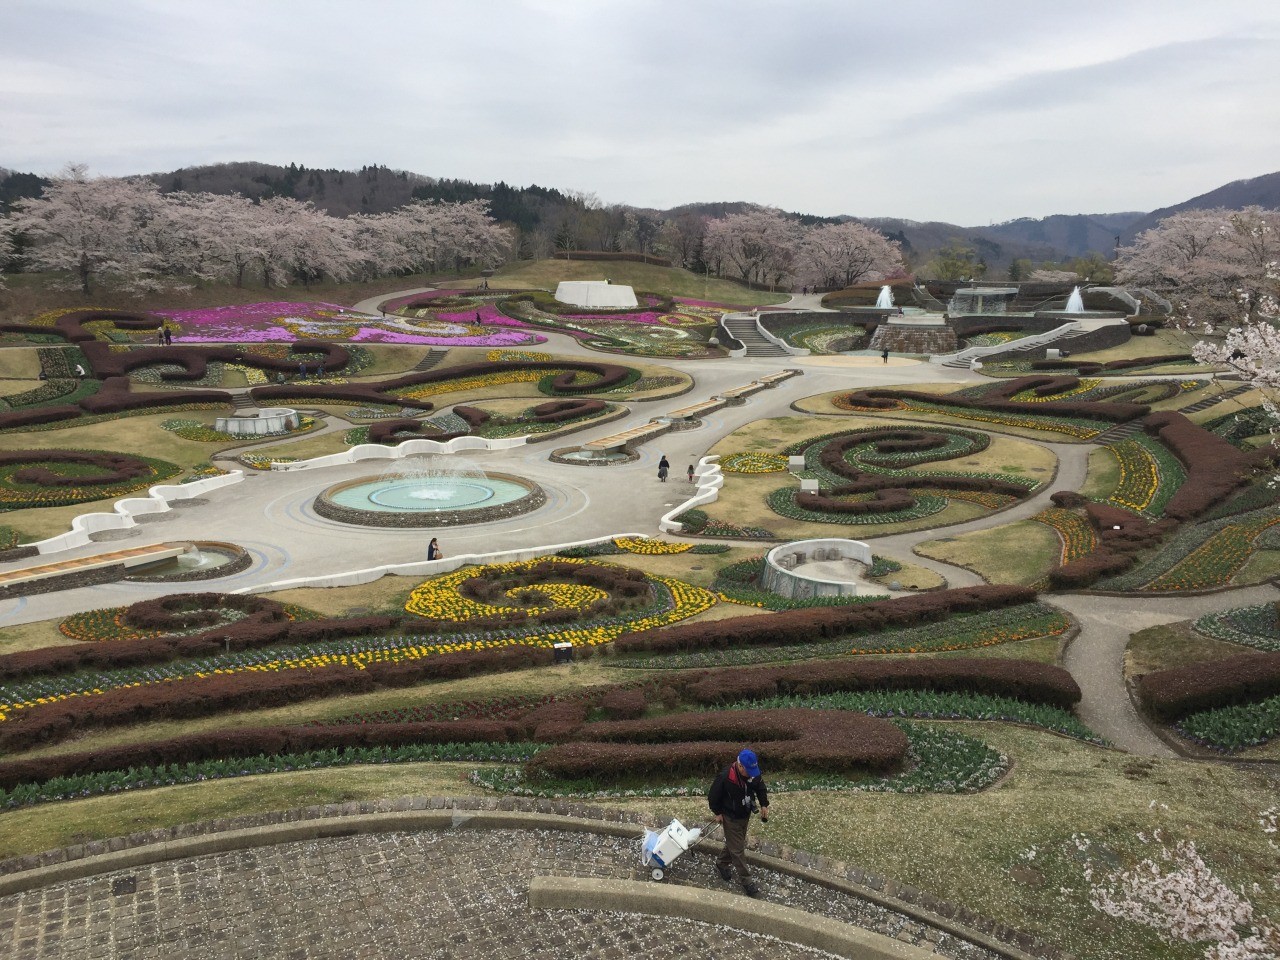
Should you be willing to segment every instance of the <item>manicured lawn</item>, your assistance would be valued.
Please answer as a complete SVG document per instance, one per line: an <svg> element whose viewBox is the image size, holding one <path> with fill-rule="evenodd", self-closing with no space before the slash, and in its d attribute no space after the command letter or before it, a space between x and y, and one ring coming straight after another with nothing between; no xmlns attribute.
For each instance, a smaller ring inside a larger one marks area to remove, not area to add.
<svg viewBox="0 0 1280 960"><path fill-rule="evenodd" d="M925 542L916 547L915 551L923 556L962 566L974 571L991 583L1030 584L1046 574L1050 568L1060 562L1061 542L1054 530L1043 524L1028 519L1014 523Z"/></svg>
<svg viewBox="0 0 1280 960"><path fill-rule="evenodd" d="M685 270L624 261L609 262L587 261L538 260L518 262L504 266L489 280L492 288L539 288L553 291L561 280L602 280L607 277L614 283L631 285L638 292L651 292L719 303L750 306L782 303L789 299L789 294L753 291L729 281L703 277Z"/></svg>

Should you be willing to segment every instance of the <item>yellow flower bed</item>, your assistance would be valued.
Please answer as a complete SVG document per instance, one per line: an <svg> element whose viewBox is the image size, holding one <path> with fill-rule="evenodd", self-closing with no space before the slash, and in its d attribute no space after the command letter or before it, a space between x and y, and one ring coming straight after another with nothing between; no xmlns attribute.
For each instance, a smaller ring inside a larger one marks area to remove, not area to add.
<svg viewBox="0 0 1280 960"><path fill-rule="evenodd" d="M547 376L556 374L563 371L547 370L514 369L502 372L419 385L397 393L395 396L420 399L444 393L481 389L485 387L504 385L522 382L537 382Z"/></svg>
<svg viewBox="0 0 1280 960"><path fill-rule="evenodd" d="M512 601L512 608L522 609L531 614L543 613L555 608L584 610L595 602L607 599L608 595L605 591L589 585L573 584L540 584L524 587L513 587L505 593ZM529 605L524 605L517 600L518 595L532 591L546 598L546 602Z"/></svg>
<svg viewBox="0 0 1280 960"><path fill-rule="evenodd" d="M758 474L784 471L788 465L788 458L784 455L769 453L731 453L721 457L719 464L724 473Z"/></svg>
<svg viewBox="0 0 1280 960"><path fill-rule="evenodd" d="M643 555L667 555L683 553L691 549L693 545L686 543L674 543L655 538L632 538L620 537L613 540L614 545L628 552Z"/></svg>
<svg viewBox="0 0 1280 960"><path fill-rule="evenodd" d="M1108 499L1111 503L1140 512L1144 511L1150 506L1158 491L1160 478L1159 465L1153 454L1140 443L1130 440L1125 440L1106 447L1115 457L1119 466L1119 479L1116 489Z"/></svg>
<svg viewBox="0 0 1280 960"><path fill-rule="evenodd" d="M1051 526L1059 535L1062 544L1061 563L1065 564L1081 558L1095 551L1097 547L1097 538L1092 526L1087 519L1068 510L1054 507L1046 509L1028 519Z"/></svg>
<svg viewBox="0 0 1280 960"><path fill-rule="evenodd" d="M548 359L548 354L544 352L496 348L488 351L484 358L490 362L519 362L542 361Z"/></svg>
<svg viewBox="0 0 1280 960"><path fill-rule="evenodd" d="M1023 391L1009 398L1015 402L1036 403L1043 403L1067 399L1088 392L1098 386L1102 381L1098 379L1081 379L1077 386L1068 390L1048 395L1037 395L1034 390Z"/></svg>
<svg viewBox="0 0 1280 960"><path fill-rule="evenodd" d="M625 623L614 623L585 627L570 627L560 631L501 641L481 641L501 646L518 643L546 646L556 642L570 642L576 645L594 645L609 642L626 633L677 622L705 611L717 602L716 596L709 591L675 579L649 574L649 579L666 587L671 593L674 603L673 609ZM405 605L407 612L428 618L464 623L469 620L492 617L512 609L527 609L523 607L495 606L466 598L457 591L461 583L475 576L501 575L523 571L542 562L538 559L462 569L430 580L415 588ZM577 585L557 585L566 591L559 595L567 599L579 599L586 595L576 593ZM515 588L539 590L551 597L556 585L540 584L535 586ZM557 563L587 564L594 562L578 558L556 558ZM441 644L442 649L484 649L457 644Z"/></svg>

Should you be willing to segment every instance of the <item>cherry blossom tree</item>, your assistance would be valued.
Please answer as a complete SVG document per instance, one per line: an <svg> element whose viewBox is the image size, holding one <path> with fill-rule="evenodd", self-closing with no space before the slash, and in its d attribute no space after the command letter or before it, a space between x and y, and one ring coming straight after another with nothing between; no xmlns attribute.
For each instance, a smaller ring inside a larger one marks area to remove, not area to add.
<svg viewBox="0 0 1280 960"><path fill-rule="evenodd" d="M899 244L884 237L879 231L856 222L817 226L806 231L799 246L799 274L819 287L849 287L863 280L880 279L903 267Z"/></svg>
<svg viewBox="0 0 1280 960"><path fill-rule="evenodd" d="M730 266L743 281L779 283L792 273L801 231L797 223L784 217L779 210L761 208L712 220L707 223L704 239L704 258L717 267L717 273L723 266Z"/></svg>
<svg viewBox="0 0 1280 960"><path fill-rule="evenodd" d="M13 243L14 227L12 221L5 217L0 217L0 290L6 289L3 272L3 268L9 263L13 255Z"/></svg>
<svg viewBox="0 0 1280 960"><path fill-rule="evenodd" d="M1177 320L1191 324L1231 322L1237 319L1242 296L1252 308L1263 294L1275 286L1268 270L1280 257L1280 211L1251 207L1236 212L1222 209L1184 211L1166 218L1117 254L1116 280L1123 284L1148 287L1167 297L1174 305Z"/></svg>
<svg viewBox="0 0 1280 960"><path fill-rule="evenodd" d="M159 236L173 224L163 213L163 202L157 184L145 179L90 177L85 166L72 164L50 182L41 198L20 200L14 204L14 225L30 243L23 260L33 270L68 274L72 279L69 284L89 294L94 283L112 281L128 289L151 289L158 283L157 278L172 272L160 253L170 242Z"/></svg>

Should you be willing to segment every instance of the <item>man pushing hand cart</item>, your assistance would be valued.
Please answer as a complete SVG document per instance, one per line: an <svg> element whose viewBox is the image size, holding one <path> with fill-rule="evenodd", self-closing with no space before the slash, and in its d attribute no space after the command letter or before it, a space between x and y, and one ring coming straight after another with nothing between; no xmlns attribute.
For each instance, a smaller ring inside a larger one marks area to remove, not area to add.
<svg viewBox="0 0 1280 960"><path fill-rule="evenodd" d="M768 791L762 777L757 755L751 749L744 749L730 766L721 772L712 784L708 796L709 806L717 821L723 828L725 840L724 848L717 862L717 869L722 879L730 882L733 878L731 867L735 869L747 896L756 897L760 895L759 888L751 878L748 867L743 857L751 814L758 809L762 822L767 822L769 811Z"/></svg>

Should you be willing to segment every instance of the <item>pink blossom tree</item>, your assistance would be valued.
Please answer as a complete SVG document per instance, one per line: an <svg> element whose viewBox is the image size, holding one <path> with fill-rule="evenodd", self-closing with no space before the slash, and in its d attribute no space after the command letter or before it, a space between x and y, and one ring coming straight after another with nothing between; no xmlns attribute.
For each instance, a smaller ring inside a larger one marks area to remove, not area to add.
<svg viewBox="0 0 1280 960"><path fill-rule="evenodd" d="M818 286L833 287L848 287L864 280L881 279L904 267L899 244L886 238L877 230L853 221L818 226L805 231L798 250L798 274Z"/></svg>
<svg viewBox="0 0 1280 960"><path fill-rule="evenodd" d="M759 208L740 214L734 214L708 222L704 238L704 259L718 267L730 266L743 281L778 284L792 273L800 235L799 224L784 217L779 210Z"/></svg>
<svg viewBox="0 0 1280 960"><path fill-rule="evenodd" d="M0 290L6 289L3 272L3 268L11 261L13 254L13 244L14 226L12 221L5 217L0 217Z"/></svg>
<svg viewBox="0 0 1280 960"><path fill-rule="evenodd" d="M14 226L30 244L23 257L28 268L68 275L71 279L61 283L89 294L95 282L114 282L127 289L151 289L159 282L158 278L175 273L174 265L163 257L170 241L159 236L174 224L164 215L163 202L157 184L144 178L128 179L89 176L85 166L73 164L52 180L41 198L15 202Z"/></svg>

